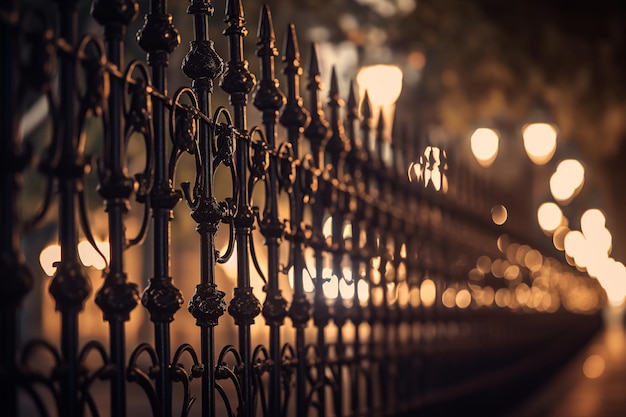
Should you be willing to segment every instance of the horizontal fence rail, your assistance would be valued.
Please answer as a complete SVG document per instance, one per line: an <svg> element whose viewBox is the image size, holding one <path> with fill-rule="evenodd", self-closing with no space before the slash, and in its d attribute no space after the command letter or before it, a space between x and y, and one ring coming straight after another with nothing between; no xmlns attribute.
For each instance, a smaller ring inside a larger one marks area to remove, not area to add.
<svg viewBox="0 0 626 417"><path fill-rule="evenodd" d="M56 0L56 31L45 12L2 3L2 49L2 211L0 401L7 416L122 416L140 413L156 416L372 416L427 415L502 406L544 377L596 331L604 296L596 281L550 256L511 225L495 226L489 213L498 196L495 188L471 172L450 150L438 148L406 129L387 136L382 113L374 114L367 92L359 100L352 82L343 102L335 69L330 73L327 103L321 104L322 77L316 44L311 45L302 98L300 84L304 72L295 27L288 25L282 55L278 52L270 8L261 8L257 38L258 76L250 71L243 44L247 31L242 0L226 0L224 17L217 17L209 0L191 0L187 9L194 36L181 67L190 84L169 92L170 56L182 41L164 0L151 0L136 38L147 59L124 62L128 26L141 13L135 0L93 0L91 14L105 35L78 35L78 0ZM51 281L44 281L26 242L51 224L57 232L59 253ZM50 128L26 141L19 126L24 114L40 96L48 104ZM186 263L177 247L196 239L195 276L174 276L172 263ZM98 244L89 196L96 192L103 207L107 245ZM94 280L82 257L81 240L88 242L103 267L103 280ZM26 336L50 316L60 323L55 339ZM94 328L107 328L98 338L89 338L81 329L94 302L99 312ZM183 199L198 236L172 226ZM55 305L44 301L29 314L29 297L45 285ZM223 30L229 57L219 57L209 33ZM132 277L130 250L138 250L147 275ZM192 317L196 329L175 330L183 315ZM179 286L195 284L194 293L184 295ZM213 104L225 92L230 106ZM234 286L224 269L234 264ZM260 126L248 127L248 116L260 120Z"/></svg>

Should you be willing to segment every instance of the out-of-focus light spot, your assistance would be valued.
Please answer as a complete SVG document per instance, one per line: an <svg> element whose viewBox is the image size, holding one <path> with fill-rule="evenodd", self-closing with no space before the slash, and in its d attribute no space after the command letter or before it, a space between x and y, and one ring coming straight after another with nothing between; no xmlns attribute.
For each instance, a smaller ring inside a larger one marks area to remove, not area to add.
<svg viewBox="0 0 626 417"><path fill-rule="evenodd" d="M352 226L351 224L347 224L344 226L343 233L343 239L350 239L353 237L352 234Z"/></svg>
<svg viewBox="0 0 626 417"><path fill-rule="evenodd" d="M323 272L324 278L330 278L328 281L324 282L322 289L324 292L324 297L334 299L339 296L339 278L335 275L333 275L332 269L328 268L324 268Z"/></svg>
<svg viewBox="0 0 626 417"><path fill-rule="evenodd" d="M313 292L315 287L312 278L309 274L308 270L304 269L302 274L302 278L303 290L306 292ZM287 273L289 285L292 290L294 287L294 270L293 266L288 269ZM314 274L314 269L313 272Z"/></svg>
<svg viewBox="0 0 626 417"><path fill-rule="evenodd" d="M528 156L532 162L538 165L542 165L548 162L555 153L557 144L557 131L551 124L543 123L534 123L524 126L522 133L523 137L524 147Z"/></svg>
<svg viewBox="0 0 626 417"><path fill-rule="evenodd" d="M410 299L410 295L408 283L405 281L398 283L397 289L398 299L398 303L400 307L406 307L409 303Z"/></svg>
<svg viewBox="0 0 626 417"><path fill-rule="evenodd" d="M408 65L417 70L420 70L424 68L426 62L426 58L423 52L421 51L417 51L417 50L409 53L407 57L407 61Z"/></svg>
<svg viewBox="0 0 626 417"><path fill-rule="evenodd" d="M403 14L408 14L414 11L417 6L416 1L417 0L397 0L396 2L396 6L400 12L405 13Z"/></svg>
<svg viewBox="0 0 626 417"><path fill-rule="evenodd" d="M485 255L483 255L478 258L476 262L476 266L478 269L484 273L488 273L490 271L492 262L490 258Z"/></svg>
<svg viewBox="0 0 626 417"><path fill-rule="evenodd" d="M441 298L442 298L442 303L445 307L449 308L453 308L456 304L455 300L457 293L455 288L451 287L450 287L445 290L444 291Z"/></svg>
<svg viewBox="0 0 626 417"><path fill-rule="evenodd" d="M557 229L553 235L553 243L555 248L560 251L564 251L565 249L564 244L565 236L569 233L570 229L566 226L562 226L558 228Z"/></svg>
<svg viewBox="0 0 626 417"><path fill-rule="evenodd" d="M463 309L468 308L471 303L472 298L470 292L466 289L462 289L456 293L455 302L457 307Z"/></svg>
<svg viewBox="0 0 626 417"><path fill-rule="evenodd" d="M623 263L615 261L613 258L605 257L602 261L592 264L590 273L597 277L599 282L605 291L610 304L617 307L622 305L626 296L626 267Z"/></svg>
<svg viewBox="0 0 626 417"><path fill-rule="evenodd" d="M108 242L96 241L96 245L98 249L105 257L104 260L102 257L87 240L81 240L78 245L78 253L82 264L86 267L93 267L99 270L104 270L107 264L110 250L109 244Z"/></svg>
<svg viewBox="0 0 626 417"><path fill-rule="evenodd" d="M603 254L610 255L612 248L612 236L609 230L605 228L601 228L593 233L592 235L588 236L585 235L586 239L589 243L590 246L594 248L594 252L598 252L599 254Z"/></svg>
<svg viewBox="0 0 626 417"><path fill-rule="evenodd" d="M527 284L523 283L520 283L515 289L515 295L519 304L523 306L524 305L526 305L530 297L530 290Z"/></svg>
<svg viewBox="0 0 626 417"><path fill-rule="evenodd" d="M530 271L538 271L541 267L543 263L543 257L538 250L533 249L527 252L524 258L524 263Z"/></svg>
<svg viewBox="0 0 626 417"><path fill-rule="evenodd" d="M490 306L493 305L495 298L495 292L493 288L489 286L485 287L484 287L481 293L481 299L482 303L486 306Z"/></svg>
<svg viewBox="0 0 626 417"><path fill-rule="evenodd" d="M382 305L384 300L384 289L381 287L377 286L371 288L371 301L373 305L378 306Z"/></svg>
<svg viewBox="0 0 626 417"><path fill-rule="evenodd" d="M401 92L402 86L402 71L397 66L389 65L375 65L361 68L357 75L356 80L362 93L367 90L369 98L374 106L388 106L396 102Z"/></svg>
<svg viewBox="0 0 626 417"><path fill-rule="evenodd" d="M605 361L603 357L596 354L592 354L586 358L583 364L583 373L587 378L591 379L595 379L601 377L605 370Z"/></svg>
<svg viewBox="0 0 626 417"><path fill-rule="evenodd" d="M61 260L61 246L55 243L47 246L41 251L39 259L42 268L46 275L53 276L57 268L53 264Z"/></svg>
<svg viewBox="0 0 626 417"><path fill-rule="evenodd" d="M567 159L559 163L554 173L550 179L550 187L551 193L555 200L561 202L567 202L580 192L583 186L584 182L585 171L583 166L578 160L572 159Z"/></svg>
<svg viewBox="0 0 626 417"><path fill-rule="evenodd" d="M501 205L496 205L491 208L492 221L497 225L502 225L507 221L508 217L508 212L505 206Z"/></svg>
<svg viewBox="0 0 626 417"><path fill-rule="evenodd" d="M417 307L419 306L421 302L420 295L420 291L418 287L412 287L409 292L409 302L412 307Z"/></svg>
<svg viewBox="0 0 626 417"><path fill-rule="evenodd" d="M340 279L339 282L339 292L341 296L344 300L349 300L353 298L354 296L355 290L355 286L353 282L351 283L347 283L349 282L344 279Z"/></svg>
<svg viewBox="0 0 626 417"><path fill-rule="evenodd" d="M580 231L574 230L567 233L564 240L564 248L567 255L575 259L578 257L581 252L585 250L585 239L583 235Z"/></svg>
<svg viewBox="0 0 626 417"><path fill-rule="evenodd" d="M497 246L499 251L503 253L505 253L510 243L510 239L508 235L500 235L497 240Z"/></svg>
<svg viewBox="0 0 626 417"><path fill-rule="evenodd" d="M470 145L472 153L479 164L484 168L491 166L497 157L499 146L499 136L495 130L487 128L477 128L472 134L470 138Z"/></svg>
<svg viewBox="0 0 626 417"><path fill-rule="evenodd" d="M563 214L561 210L558 205L552 202L545 202L538 207L537 213L538 223L542 230L548 233L552 233L562 224L563 220Z"/></svg>
<svg viewBox="0 0 626 417"><path fill-rule="evenodd" d="M497 278L503 278L506 270L510 264L508 261L501 259L497 259L493 261L491 268L492 275Z"/></svg>
<svg viewBox="0 0 626 417"><path fill-rule="evenodd" d="M591 236L597 231L604 228L606 223L606 219L603 213L598 209L589 209L584 212L580 219L582 233L587 237Z"/></svg>
<svg viewBox="0 0 626 417"><path fill-rule="evenodd" d="M426 307L431 307L435 303L437 295L435 282L429 279L425 279L422 283L420 287L420 300L422 305Z"/></svg>
<svg viewBox="0 0 626 417"><path fill-rule="evenodd" d="M332 237L332 217L328 217L324 222L322 230L323 235L325 239Z"/></svg>
<svg viewBox="0 0 626 417"><path fill-rule="evenodd" d="M504 272L504 278L510 281L511 281L515 280L521 276L521 274L519 266L515 265L509 265Z"/></svg>
<svg viewBox="0 0 626 417"><path fill-rule="evenodd" d="M366 304L369 299L369 286L367 282L363 280L359 280L358 284L357 285L357 294L358 298L361 303L362 304Z"/></svg>
<svg viewBox="0 0 626 417"><path fill-rule="evenodd" d="M495 296L495 302L497 306L502 308L507 307L510 303L511 299L511 295L510 291L506 288L501 288L496 291Z"/></svg>
<svg viewBox="0 0 626 417"><path fill-rule="evenodd" d="M482 270L478 268L472 268L468 273L468 278L472 281L480 281L484 278L485 272ZM489 272L489 270L486 271Z"/></svg>

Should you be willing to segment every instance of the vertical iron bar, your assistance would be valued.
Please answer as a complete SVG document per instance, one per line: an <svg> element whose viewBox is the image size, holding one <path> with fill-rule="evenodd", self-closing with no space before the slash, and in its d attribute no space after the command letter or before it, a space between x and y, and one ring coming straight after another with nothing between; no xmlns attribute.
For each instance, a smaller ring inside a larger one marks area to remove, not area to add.
<svg viewBox="0 0 626 417"><path fill-rule="evenodd" d="M346 157L346 167L351 180L351 200L350 204L351 220L351 242L350 258L354 291L350 317L355 327L354 339L352 345L353 354L350 366L351 389L350 398L351 410L354 415L359 415L361 407L360 400L360 374L359 369L362 361L361 348L360 326L363 320L363 314L358 290L361 278L360 274L362 266L361 229L363 201L362 199L364 190L363 183L362 165L365 157L362 147L362 143L357 140L355 128L355 123L358 119L358 107L354 89L354 83L350 82L349 96L346 106L346 133L351 143L351 148Z"/></svg>
<svg viewBox="0 0 626 417"><path fill-rule="evenodd" d="M296 382L296 415L306 416L306 386L305 329L310 318L310 304L304 291L303 280L303 274L306 267L304 257L304 250L305 232L302 227L304 212L304 196L302 179L305 174L299 164L296 167L296 177L291 196L290 223L290 252L292 261L294 288L293 300L289 310L289 316L296 331L296 351L297 359ZM301 160L300 152L303 129L308 123L309 114L302 106L302 100L300 96L300 77L303 71L300 62L300 55L295 26L291 23L287 29L282 60L284 64L283 72L287 78L287 102L279 121L287 128L289 142L292 146L294 156L297 160Z"/></svg>
<svg viewBox="0 0 626 417"><path fill-rule="evenodd" d="M194 189L194 201L187 201L192 209L191 216L197 223L196 229L200 236L200 269L201 281L189 302L188 308L201 330L201 356L204 367L202 375L202 417L216 416L215 344L214 330L219 318L226 310L224 299L225 293L218 290L215 281L215 265L216 261L215 236L224 214L214 195L214 155L215 127L201 120L198 131L199 156L201 163L201 172L197 173L200 181ZM192 86L197 96L198 108L202 113L210 114L214 80L223 72L223 61L214 50L213 41L209 39L209 17L213 15L215 9L209 0L193 0L186 12L194 16L195 40L190 42L190 49L183 61L182 68L185 75L193 80Z"/></svg>
<svg viewBox="0 0 626 417"><path fill-rule="evenodd" d="M314 325L318 328L317 343L320 348L325 347L325 340L324 329L329 320L329 310L323 292L323 258L324 238L322 234L323 218L324 214L322 196L326 192L324 174L324 149L331 133L328 123L324 117L319 96L319 92L322 88L317 52L317 44L311 43L311 59L308 72L309 82L307 86L311 112L311 122L304 132L305 136L309 139L311 150L317 170L317 175L319 180L318 189L314 196L312 225L313 233L312 246L314 249L316 277L314 283L314 308L313 313ZM325 385L318 388L318 399L320 404L319 415L325 416ZM325 363L322 357L318 364L318 377L323 381L325 373Z"/></svg>
<svg viewBox="0 0 626 417"><path fill-rule="evenodd" d="M173 188L167 172L167 150L165 130L165 104L160 100L154 100L152 107L154 148L154 179L149 198L154 222L154 266L153 275L142 295L142 303L149 312L155 327L155 347L160 365L155 373L157 393L160 401L160 412L163 417L169 417L172 412L172 388L169 374L171 349L170 344L170 324L183 302L182 293L173 285L170 273L170 255L171 221L173 217L173 210L181 197ZM163 95L167 95L167 84L165 70L168 65L168 56L180 43L180 36L177 29L173 26L171 15L166 13L167 9L166 0L151 0L149 11L144 18L144 24L137 34L137 41L147 54L147 62L152 70L152 82L156 90Z"/></svg>
<svg viewBox="0 0 626 417"><path fill-rule="evenodd" d="M331 72L331 79L329 93L329 102L331 135L326 146L326 153L330 155L331 169L332 198L330 202L330 213L332 217L331 227L332 231L331 247L333 272L338 278L338 288L342 279L344 279L341 264L345 250L343 242L343 223L346 212L344 192L342 188L346 186L346 177L344 171L345 158L350 149L350 143L345 136L344 128L338 111L344 104L340 96L335 66ZM337 355L338 369L334 402L335 406L335 414L339 416L343 415L343 359L345 355L345 348L343 340L343 327L346 321L346 311L341 294L339 293L334 303L333 320L337 328Z"/></svg>
<svg viewBox="0 0 626 417"><path fill-rule="evenodd" d="M364 262L366 266L366 280L368 286L367 322L370 329L366 352L368 367L367 394L366 398L367 414L371 416L377 414L375 407L376 403L373 390L377 382L374 370L377 362L376 355L375 333L376 317L376 307L373 302L372 261L377 255L375 227L375 216L372 204L375 195L375 191L372 186L377 168L372 154L371 137L372 132L371 123L371 103L366 89L360 108L361 120L360 128L363 147L365 152L363 169L364 195L368 208L364 213L364 219L367 226L364 248Z"/></svg>
<svg viewBox="0 0 626 417"><path fill-rule="evenodd" d="M16 28L6 22L0 28L0 52L3 64L0 70L1 87L0 110L0 170L2 174L0 180L0 337L0 402L8 417L15 417L18 413L17 388L16 380L17 376L17 348L19 335L17 324L19 307L23 298L32 288L33 278L26 264L20 249L21 223L18 199L21 189L22 173L29 159L29 154L22 149L18 135L16 119L20 113L17 105L15 69L13 65L16 51ZM6 1L0 7L0 11L16 24L18 16L14 1Z"/></svg>
<svg viewBox="0 0 626 417"><path fill-rule="evenodd" d="M56 302L56 309L61 312L61 337L62 371L60 375L60 414L68 417L79 416L81 411L78 399L79 386L78 339L78 314L82 310L84 301L91 290L91 284L84 270L79 263L77 250L78 234L76 219L76 203L78 182L84 171L83 156L78 148L78 136L76 130L75 98L76 78L76 58L71 54L61 54L59 60L60 86L59 84L60 105L63 110L61 120L61 139L58 162L54 168L54 173L58 180L59 192L59 238L61 249L61 259L49 289ZM74 45L77 39L77 0L58 0L59 12L59 36L69 45Z"/></svg>
<svg viewBox="0 0 626 417"><path fill-rule="evenodd" d="M235 320L239 334L239 351L243 362L240 377L244 405L240 409L241 416L250 417L254 415L251 365L251 337L250 326L255 323L255 318L260 312L260 303L254 294L250 282L250 242L254 221L254 216L249 202L250 196L247 178L249 151L249 145L245 138L239 137L236 144L236 169L238 181L238 191L237 212L234 223L237 248L237 286L228 310ZM223 34L228 37L229 47L229 60L221 85L222 89L229 94L234 116L234 127L244 132L247 130L246 107L248 96L256 82L256 78L249 70L248 61L244 59L243 46L243 39L248 33L241 0L227 0L225 21L228 25Z"/></svg>
<svg viewBox="0 0 626 417"><path fill-rule="evenodd" d="M103 169L100 173L100 182L98 191L105 200L105 208L109 218L110 263L105 276L105 283L96 296L96 302L103 311L105 320L109 321L110 343L110 361L116 367L111 383L111 416L126 416L125 340L125 322L129 320L130 311L136 307L139 296L136 284L128 282L123 263L123 253L126 243L124 217L128 210L128 200L134 189L134 180L127 175L125 148L122 121L123 104L122 87L120 80L113 79L110 85L110 93L108 98L109 118L108 137L105 138L104 148ZM104 26L108 60L119 68L123 68L124 41L126 26L136 18L138 11L138 3L133 0L126 0L122 7L117 1L95 0L92 6L92 14L99 23Z"/></svg>
<svg viewBox="0 0 626 417"><path fill-rule="evenodd" d="M279 246L284 234L284 224L278 219L278 158L276 154L276 132L278 113L285 101L284 94L278 89L278 82L274 74L274 58L279 55L275 45L275 37L270 10L266 4L262 6L258 34L258 47L257 55L260 59L262 75L254 99L254 104L263 114L263 121L267 143L272 153L266 184L266 198L264 211L260 226L262 234L266 239L266 243L268 250L268 267L267 274L266 299L263 305L263 314L270 329L270 338L269 347L272 364L270 376L269 403L269 411L271 416L278 416L280 412L281 398L280 372L281 366L280 328L287 314L287 302L282 296L278 281L279 271Z"/></svg>

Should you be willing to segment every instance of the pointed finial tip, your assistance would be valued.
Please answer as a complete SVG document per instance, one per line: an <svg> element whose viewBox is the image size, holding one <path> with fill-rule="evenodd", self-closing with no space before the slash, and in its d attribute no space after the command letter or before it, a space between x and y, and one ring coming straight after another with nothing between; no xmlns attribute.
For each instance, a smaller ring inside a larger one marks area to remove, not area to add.
<svg viewBox="0 0 626 417"><path fill-rule="evenodd" d="M311 53L309 69L309 76L313 76L320 75L318 56L318 50L317 52L318 47L316 43L315 42L311 42Z"/></svg>
<svg viewBox="0 0 626 417"><path fill-rule="evenodd" d="M243 19L244 17L244 13L243 9L242 0L227 0L226 5L226 11L225 15L226 15L228 19L234 19L238 18Z"/></svg>
<svg viewBox="0 0 626 417"><path fill-rule="evenodd" d="M356 96L355 94L354 81L351 79L349 83L349 93L348 97L347 106L350 108L355 108L357 105Z"/></svg>
<svg viewBox="0 0 626 417"><path fill-rule="evenodd" d="M264 40L275 40L275 35L274 30L270 8L268 4L263 4L260 17L258 31L258 38Z"/></svg>
<svg viewBox="0 0 626 417"><path fill-rule="evenodd" d="M330 89L329 93L332 95L335 94L339 94L338 80L337 77L336 71L336 67L333 65L331 69L331 74Z"/></svg>
<svg viewBox="0 0 626 417"><path fill-rule="evenodd" d="M286 39L284 47L284 57L290 60L299 60L300 56L299 48L297 40L296 28L294 24L290 23L287 28L286 35Z"/></svg>
<svg viewBox="0 0 626 417"><path fill-rule="evenodd" d="M363 119L369 119L372 117L371 110L371 105L368 92L369 91L365 90L363 99L361 105L360 112Z"/></svg>
<svg viewBox="0 0 626 417"><path fill-rule="evenodd" d="M383 132L385 127L383 110L381 109L378 114L377 127L380 132Z"/></svg>

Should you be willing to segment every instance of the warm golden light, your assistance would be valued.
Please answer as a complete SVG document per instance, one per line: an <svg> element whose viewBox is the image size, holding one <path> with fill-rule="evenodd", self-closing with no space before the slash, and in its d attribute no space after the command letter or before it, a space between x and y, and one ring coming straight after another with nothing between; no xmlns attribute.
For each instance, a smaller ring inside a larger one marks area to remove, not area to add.
<svg viewBox="0 0 626 417"><path fill-rule="evenodd" d="M538 165L542 165L548 162L555 153L557 144L557 131L552 125L545 123L534 123L524 126L522 133L523 137L524 147L528 156L532 162Z"/></svg>
<svg viewBox="0 0 626 417"><path fill-rule="evenodd" d="M559 206L552 202L545 202L538 207L537 213L538 223L542 230L548 233L552 233L562 224L563 220L563 214Z"/></svg>
<svg viewBox="0 0 626 417"><path fill-rule="evenodd" d="M508 212L505 206L501 205L496 205L491 208L492 221L497 225L502 225L507 221L508 217Z"/></svg>
<svg viewBox="0 0 626 417"><path fill-rule="evenodd" d="M323 223L322 232L325 239L332 237L332 217L328 217Z"/></svg>
<svg viewBox="0 0 626 417"><path fill-rule="evenodd" d="M586 358L583 364L583 374L589 379L595 379L600 377L604 373L605 369L605 361L603 357L596 354L592 354Z"/></svg>
<svg viewBox="0 0 626 417"><path fill-rule="evenodd" d="M606 223L606 219L603 213L598 209L590 209L585 211L581 217L580 224L581 222L581 230L584 235L588 237L591 236L599 230L604 228Z"/></svg>
<svg viewBox="0 0 626 417"><path fill-rule="evenodd" d="M41 251L39 259L42 268L46 275L53 276L56 270L54 263L61 261L61 246L55 243L47 246Z"/></svg>
<svg viewBox="0 0 626 417"><path fill-rule="evenodd" d="M499 146L499 137L496 131L488 128L477 128L472 134L470 138L470 146L472 153L479 164L484 168L491 166L497 157Z"/></svg>
<svg viewBox="0 0 626 417"><path fill-rule="evenodd" d="M456 289L452 287L450 287L445 290L444 291L441 297L442 299L442 303L445 307L449 308L453 308L454 307L456 303L455 299L457 294Z"/></svg>
<svg viewBox="0 0 626 417"><path fill-rule="evenodd" d="M100 251L105 257L105 259L98 253L88 241L83 240L78 243L78 253L82 264L86 267L93 267L99 270L105 270L108 260L110 249L108 242L96 241L96 245Z"/></svg>
<svg viewBox="0 0 626 417"><path fill-rule="evenodd" d="M470 306L472 299L470 292L466 289L462 289L456 293L455 302L457 307L463 309L464 309Z"/></svg>
<svg viewBox="0 0 626 417"><path fill-rule="evenodd" d="M361 98L366 89L373 106L388 106L394 104L400 95L402 88L402 81L403 75L401 70L397 66L389 65L374 65L361 68L357 74L356 81L361 92Z"/></svg>
<svg viewBox="0 0 626 417"><path fill-rule="evenodd" d="M363 280L360 280L357 285L357 295L360 302L363 305L367 303L369 299L369 286L367 282Z"/></svg>
<svg viewBox="0 0 626 417"><path fill-rule="evenodd" d="M435 303L437 295L435 282L429 279L425 279L421 284L419 293L420 297L421 304L426 307L431 307Z"/></svg>
<svg viewBox="0 0 626 417"><path fill-rule="evenodd" d="M584 183L585 170L580 161L573 159L568 159L560 162L550 180L550 188L552 196L556 201L564 203L567 202L580 192Z"/></svg>
<svg viewBox="0 0 626 417"><path fill-rule="evenodd" d="M564 240L564 247L566 254L574 259L578 257L581 252L585 250L585 239L583 235L580 231L573 230L567 233Z"/></svg>

